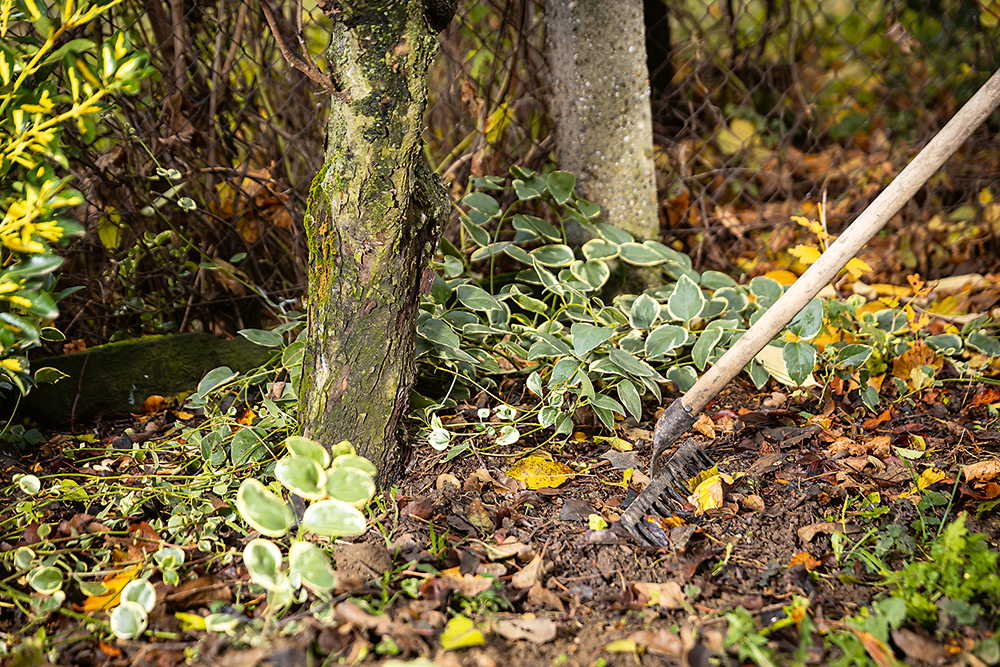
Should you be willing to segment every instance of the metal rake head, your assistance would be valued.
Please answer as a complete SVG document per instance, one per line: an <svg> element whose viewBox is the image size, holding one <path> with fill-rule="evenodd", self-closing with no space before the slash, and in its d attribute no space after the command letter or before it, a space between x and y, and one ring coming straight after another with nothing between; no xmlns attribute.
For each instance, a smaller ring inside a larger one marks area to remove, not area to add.
<svg viewBox="0 0 1000 667"><path fill-rule="evenodd" d="M711 468L716 464L693 439L689 439L665 462L657 475L632 503L619 520L626 529L639 543L651 546L664 546L644 516L651 514L669 515L675 512L672 503L681 505L686 503L689 494L688 481L703 471Z"/></svg>

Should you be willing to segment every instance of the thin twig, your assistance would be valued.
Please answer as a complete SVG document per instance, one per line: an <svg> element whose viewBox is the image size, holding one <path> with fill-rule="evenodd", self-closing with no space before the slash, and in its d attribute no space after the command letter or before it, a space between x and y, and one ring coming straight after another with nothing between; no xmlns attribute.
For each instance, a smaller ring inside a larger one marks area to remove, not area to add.
<svg viewBox="0 0 1000 667"><path fill-rule="evenodd" d="M286 61L316 83L323 87L326 92L334 98L344 102L349 101L350 97L348 93L338 90L330 77L322 73L311 59L308 64L299 58L289 50L279 30L272 10L266 0L261 0L261 6L268 24L279 48ZM306 53L306 58L310 57Z"/></svg>

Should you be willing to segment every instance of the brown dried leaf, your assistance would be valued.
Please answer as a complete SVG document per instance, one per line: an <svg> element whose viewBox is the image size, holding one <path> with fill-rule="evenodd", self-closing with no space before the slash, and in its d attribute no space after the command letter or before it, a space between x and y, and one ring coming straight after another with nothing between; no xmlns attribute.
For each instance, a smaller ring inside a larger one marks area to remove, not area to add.
<svg viewBox="0 0 1000 667"><path fill-rule="evenodd" d="M652 583L640 582L634 583L632 587L645 601L646 606L657 605L666 609L679 609L683 607L683 603L686 597L678 582L673 580L663 583Z"/></svg>
<svg viewBox="0 0 1000 667"><path fill-rule="evenodd" d="M971 482L976 481L991 481L1000 476L1000 459L991 459L964 466L962 469L963 474L967 481Z"/></svg>
<svg viewBox="0 0 1000 667"><path fill-rule="evenodd" d="M513 575L511 579L511 584L514 588L521 589L530 589L539 579L543 562L542 556L539 554L534 557L531 562Z"/></svg>

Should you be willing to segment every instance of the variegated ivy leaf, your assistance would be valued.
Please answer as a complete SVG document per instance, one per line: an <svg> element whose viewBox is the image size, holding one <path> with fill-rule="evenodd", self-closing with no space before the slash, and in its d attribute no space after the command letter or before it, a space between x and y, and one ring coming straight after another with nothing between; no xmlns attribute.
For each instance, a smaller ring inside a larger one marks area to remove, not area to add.
<svg viewBox="0 0 1000 667"><path fill-rule="evenodd" d="M700 288L688 276L681 276L667 302L668 311L673 319L685 322L689 322L700 314L705 304L705 298Z"/></svg>

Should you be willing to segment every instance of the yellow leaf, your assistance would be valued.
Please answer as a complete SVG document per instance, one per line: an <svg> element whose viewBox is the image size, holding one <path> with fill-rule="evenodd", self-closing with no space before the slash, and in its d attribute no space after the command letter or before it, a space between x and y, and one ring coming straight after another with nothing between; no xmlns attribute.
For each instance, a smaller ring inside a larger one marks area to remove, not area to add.
<svg viewBox="0 0 1000 667"><path fill-rule="evenodd" d="M84 612L89 613L99 610L108 610L117 606L120 602L120 592L126 585L137 577L140 571L140 567L132 567L115 573L110 574L104 579L103 584L107 590L105 594L88 597L84 603Z"/></svg>
<svg viewBox="0 0 1000 667"><path fill-rule="evenodd" d="M812 246L803 245L799 245L789 250L789 253L799 259L804 264L809 265L815 262L821 255L820 251L816 248Z"/></svg>
<svg viewBox="0 0 1000 667"><path fill-rule="evenodd" d="M601 530L608 527L607 521L600 515L591 513L588 517L588 525L591 530Z"/></svg>
<svg viewBox="0 0 1000 667"><path fill-rule="evenodd" d="M743 148L751 146L753 142L752 139L756 129L753 123L744 119L734 119L728 128L722 128L717 135L716 140L721 151L730 156Z"/></svg>
<svg viewBox="0 0 1000 667"><path fill-rule="evenodd" d="M922 490L930 486L947 478L947 476L944 472L937 468L928 468L922 472L917 484L918 489Z"/></svg>
<svg viewBox="0 0 1000 667"><path fill-rule="evenodd" d="M775 280L784 286L791 285L797 280L798 276L794 273L790 271L781 269L783 270L773 270L768 272L763 276Z"/></svg>
<svg viewBox="0 0 1000 667"><path fill-rule="evenodd" d="M846 269L855 281L860 278L862 274L869 272L872 270L870 266L862 260L855 257L847 262Z"/></svg>
<svg viewBox="0 0 1000 667"><path fill-rule="evenodd" d="M476 628L472 620L463 616L457 616L449 620L441 636L441 645L444 650L451 650L481 645L486 641L482 632Z"/></svg>
<svg viewBox="0 0 1000 667"><path fill-rule="evenodd" d="M697 485L692 494L688 499L690 503L696 506L695 514L700 515L709 510L721 507L723 502L723 496L722 481L718 474L717 474L702 481Z"/></svg>
<svg viewBox="0 0 1000 667"><path fill-rule="evenodd" d="M512 465L507 471L507 475L515 480L523 482L528 489L553 488L560 486L577 474L572 469L560 463L536 456L529 456Z"/></svg>
<svg viewBox="0 0 1000 667"><path fill-rule="evenodd" d="M200 630L206 630L206 622L203 616L195 614L183 612L176 612L174 615L177 619L181 621L181 631Z"/></svg>
<svg viewBox="0 0 1000 667"><path fill-rule="evenodd" d="M611 642L604 646L604 651L611 653L636 653L638 650L638 645L634 640L626 639Z"/></svg>

